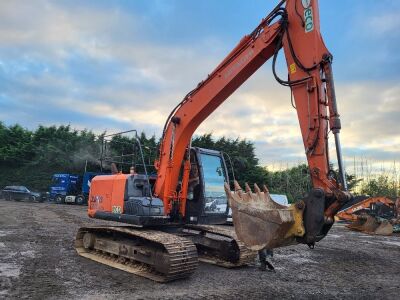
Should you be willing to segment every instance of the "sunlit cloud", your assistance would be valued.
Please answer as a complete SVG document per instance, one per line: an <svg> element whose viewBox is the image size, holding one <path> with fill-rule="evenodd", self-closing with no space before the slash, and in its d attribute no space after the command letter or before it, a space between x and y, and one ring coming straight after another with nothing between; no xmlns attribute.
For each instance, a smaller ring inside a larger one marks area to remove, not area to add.
<svg viewBox="0 0 400 300"><path fill-rule="evenodd" d="M204 20L203 15L213 14L210 7L201 11L201 7L208 4L155 1L149 4L145 1L100 3L96 2L41 1L4 1L0 3L0 120L8 124L18 123L33 129L39 125L68 124L77 129L87 128L96 132L125 130L134 128L159 137L167 115L179 101L214 69L245 32L250 32L263 15L258 9L254 14L248 9L260 6L264 12L272 4L259 1L230 11L222 1L212 5L212 9L221 9L227 16ZM340 20L323 20L328 45L333 45L337 94L343 127L341 134L345 160L349 163L357 156L368 157L377 161L392 161L400 158L400 98L398 58L392 50L400 45L398 39L382 39L387 35L398 34L399 10L393 9L362 18L368 6L362 6L362 13L357 14L358 8L354 3L354 18L346 20L346 32ZM271 64L267 63L217 109L197 130L196 135L212 132L215 137L244 138L254 142L256 146L256 153L262 164L272 166L298 163L305 158L296 112L290 102L290 91L276 82L271 73ZM237 10L246 16L252 14L254 22L238 19ZM321 2L321 9L338 9L335 5ZM374 44L369 47L365 46L370 31ZM198 12L188 17L182 8ZM201 6L196 10L192 5ZM186 22L187 28L180 22Z"/></svg>

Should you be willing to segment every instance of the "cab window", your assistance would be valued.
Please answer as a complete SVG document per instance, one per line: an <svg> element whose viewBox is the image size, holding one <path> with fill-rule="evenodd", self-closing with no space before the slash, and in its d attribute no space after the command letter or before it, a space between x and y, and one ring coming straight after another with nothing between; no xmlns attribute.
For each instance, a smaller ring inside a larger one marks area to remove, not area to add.
<svg viewBox="0 0 400 300"><path fill-rule="evenodd" d="M204 195L205 199L205 213L225 213L227 208L227 200L226 195L224 189L224 184L226 180L225 168L222 161L220 157L215 155L203 154L202 152L201 158L205 191Z"/></svg>

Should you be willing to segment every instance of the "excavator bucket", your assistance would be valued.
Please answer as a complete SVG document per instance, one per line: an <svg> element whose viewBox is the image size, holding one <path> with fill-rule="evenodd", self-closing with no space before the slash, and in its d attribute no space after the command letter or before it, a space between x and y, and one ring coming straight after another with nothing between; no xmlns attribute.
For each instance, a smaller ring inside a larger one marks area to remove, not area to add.
<svg viewBox="0 0 400 300"><path fill-rule="evenodd" d="M393 232L393 227L388 220L376 218L367 214L363 214L358 216L356 221L346 226L349 228L349 229L366 233L370 234L385 235L391 235Z"/></svg>
<svg viewBox="0 0 400 300"><path fill-rule="evenodd" d="M231 191L229 185L225 182L225 189L232 211L232 216L235 230L238 237L246 246L252 250L259 250L265 248L271 249L296 243L296 237L300 237L304 235L305 231L303 224L303 217L304 203L300 202L289 207L281 205L273 201L265 185L262 190L255 184L253 193L247 183L243 192L239 184L234 181L235 191Z"/></svg>
<svg viewBox="0 0 400 300"><path fill-rule="evenodd" d="M345 226L348 228L355 231L368 232L369 232L373 231L376 226L375 218L374 218L371 216L365 214L357 216L357 220Z"/></svg>
<svg viewBox="0 0 400 300"><path fill-rule="evenodd" d="M388 220L382 219L384 220L381 220L379 225L376 229L374 233L377 235L381 235L388 236L393 234L394 228L393 230L393 226Z"/></svg>

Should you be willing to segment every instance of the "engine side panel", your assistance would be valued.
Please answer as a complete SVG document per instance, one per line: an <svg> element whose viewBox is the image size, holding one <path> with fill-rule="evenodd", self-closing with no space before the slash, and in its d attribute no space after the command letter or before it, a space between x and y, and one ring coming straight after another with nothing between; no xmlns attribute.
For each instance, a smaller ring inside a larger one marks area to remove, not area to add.
<svg viewBox="0 0 400 300"><path fill-rule="evenodd" d="M90 217L101 219L114 221L131 224L138 226L155 226L167 224L170 218L164 215L163 201L158 198L150 197L150 186L149 188L145 175L139 174L132 175L126 174L117 174L115 175L96 176L92 181L88 206L88 213Z"/></svg>
<svg viewBox="0 0 400 300"><path fill-rule="evenodd" d="M91 185L88 204L88 213L90 217L94 217L95 213L99 211L114 213L118 213L122 214L124 205L124 199L126 180L129 175L123 174L117 174L115 175L107 175L97 176L92 180Z"/></svg>

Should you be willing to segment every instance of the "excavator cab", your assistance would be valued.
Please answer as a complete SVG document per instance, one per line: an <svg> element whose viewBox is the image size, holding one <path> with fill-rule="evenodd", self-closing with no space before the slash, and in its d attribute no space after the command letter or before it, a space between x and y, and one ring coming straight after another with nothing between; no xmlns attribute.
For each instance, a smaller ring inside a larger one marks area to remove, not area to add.
<svg viewBox="0 0 400 300"><path fill-rule="evenodd" d="M89 205L89 215L95 218L123 222L139 226L157 226L173 222L182 222L188 224L225 224L228 213L228 202L224 187L224 183L229 181L227 170L222 152L194 147L190 151L190 159L191 169L189 177L188 194L186 205L186 213L184 217L179 216L180 212L172 210L172 215L165 215L163 201L152 195L149 176L145 174L124 174L120 173L112 175L97 176L92 182Z"/></svg>
<svg viewBox="0 0 400 300"><path fill-rule="evenodd" d="M190 154L190 171L188 189L188 194L186 204L186 223L199 224L225 224L228 213L228 200L224 188L224 183L229 181L228 174L225 162L221 152L197 147L192 147Z"/></svg>

